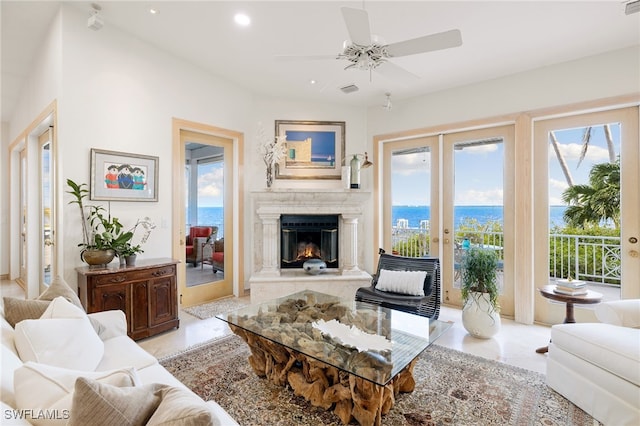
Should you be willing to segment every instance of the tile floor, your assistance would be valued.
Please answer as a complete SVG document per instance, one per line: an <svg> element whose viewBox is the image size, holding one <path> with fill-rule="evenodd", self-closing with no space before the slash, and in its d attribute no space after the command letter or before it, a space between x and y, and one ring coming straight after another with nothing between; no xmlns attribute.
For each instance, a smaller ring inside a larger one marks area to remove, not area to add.
<svg viewBox="0 0 640 426"><path fill-rule="evenodd" d="M439 320L454 322L453 327L437 340L438 344L461 351L545 374L547 356L535 352L536 348L547 345L550 337L550 327L535 325L523 325L507 319L502 319L502 328L499 334L490 339L477 339L470 336L462 325L461 310L442 306ZM180 328L159 335L138 341L143 348L158 358L181 351L190 347L231 333L226 323L214 318L202 320L180 311ZM4 296L24 297L24 292L14 281L2 280L0 284L0 293ZM246 296L247 302L250 297Z"/></svg>

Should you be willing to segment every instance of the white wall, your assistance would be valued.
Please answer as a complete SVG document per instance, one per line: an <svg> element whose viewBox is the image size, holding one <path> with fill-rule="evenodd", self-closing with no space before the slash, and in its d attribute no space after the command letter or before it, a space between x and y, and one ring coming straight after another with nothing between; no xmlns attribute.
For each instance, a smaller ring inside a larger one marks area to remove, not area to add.
<svg viewBox="0 0 640 426"><path fill-rule="evenodd" d="M369 140L374 136L394 132L497 116L524 111L557 106L640 92L640 44L628 48L512 75L475 84L451 89L402 101L393 100L393 109L389 112L380 107L368 108L367 121Z"/></svg>
<svg viewBox="0 0 640 426"><path fill-rule="evenodd" d="M158 225L145 245L143 258L171 257L172 251L171 225L173 204L183 202L174 198L172 188L172 118L180 118L242 132L251 121L252 98L249 92L229 82L216 77L122 32L109 26L97 31L87 30L85 14L68 5L64 9L63 42L63 89L59 101L59 162L62 172L58 184L63 188L67 178L88 183L90 172L90 148L96 148L159 156L158 202L111 202L111 212L126 225L133 225L138 217L148 216ZM76 205L71 206L64 204L64 212L68 219L63 229L65 278L70 282L76 282L74 267L81 265L76 245L81 239L79 216Z"/></svg>

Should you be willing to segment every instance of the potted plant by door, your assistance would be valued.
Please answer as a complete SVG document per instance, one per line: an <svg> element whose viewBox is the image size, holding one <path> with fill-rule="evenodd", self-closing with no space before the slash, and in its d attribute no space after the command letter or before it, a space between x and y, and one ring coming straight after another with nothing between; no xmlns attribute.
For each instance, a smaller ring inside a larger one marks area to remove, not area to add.
<svg viewBox="0 0 640 426"><path fill-rule="evenodd" d="M473 336L479 338L489 338L499 332L501 325L498 300L499 292L497 284L498 257L494 250L476 247L472 247L466 251L461 261L462 278L461 291L464 304L462 315L463 326Z"/></svg>

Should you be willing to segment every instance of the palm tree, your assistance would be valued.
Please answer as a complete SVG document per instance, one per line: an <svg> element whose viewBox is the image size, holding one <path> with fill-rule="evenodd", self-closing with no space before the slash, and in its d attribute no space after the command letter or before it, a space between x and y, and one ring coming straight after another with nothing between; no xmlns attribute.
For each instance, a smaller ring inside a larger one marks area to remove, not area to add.
<svg viewBox="0 0 640 426"><path fill-rule="evenodd" d="M613 163L605 163L595 164L592 168L589 175L589 184L581 185L572 185L564 191L562 196L563 200L568 206L564 214L565 221L572 226L583 228L589 225L597 226L604 221L612 221L617 230L620 225L620 165L619 158Z"/></svg>

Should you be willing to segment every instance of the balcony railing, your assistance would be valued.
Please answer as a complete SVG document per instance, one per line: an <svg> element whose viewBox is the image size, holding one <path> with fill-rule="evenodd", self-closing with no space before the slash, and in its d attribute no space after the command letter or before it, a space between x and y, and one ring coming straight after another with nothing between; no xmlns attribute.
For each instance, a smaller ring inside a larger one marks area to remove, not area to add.
<svg viewBox="0 0 640 426"><path fill-rule="evenodd" d="M565 278L569 275L574 278L590 282L616 286L620 286L620 268L621 260L620 237L614 237L578 235L556 234L549 234L549 273L551 278ZM392 227L392 244L393 252L400 255L413 257L428 256L430 249L430 232L428 224L419 228L411 228L403 226ZM472 245L490 247L495 250L501 261L504 256L502 232L465 232L455 232L455 244L460 244L464 238L468 238Z"/></svg>

